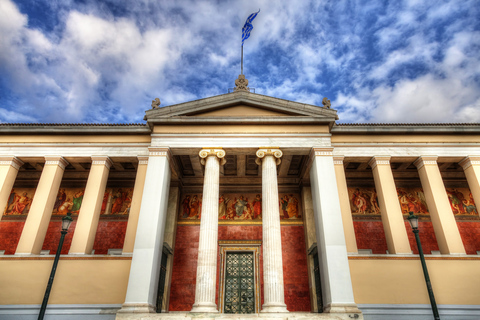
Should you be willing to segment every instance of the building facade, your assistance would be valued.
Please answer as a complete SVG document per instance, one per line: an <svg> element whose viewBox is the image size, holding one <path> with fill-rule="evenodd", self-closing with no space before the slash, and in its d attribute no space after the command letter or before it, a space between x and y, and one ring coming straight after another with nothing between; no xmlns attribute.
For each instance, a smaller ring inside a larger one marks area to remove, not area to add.
<svg viewBox="0 0 480 320"><path fill-rule="evenodd" d="M295 319L411 319L433 319L414 236L406 219L410 211L419 216L420 235L435 296L443 319L477 319L480 312L480 217L475 203L480 203L480 124L336 124L337 114L326 102L322 108L238 90L232 93L160 108L156 103L145 115L146 125L112 125L0 124L0 208L4 208L0 225L0 319L36 319L60 236L61 217L69 214L75 220L67 233L47 310L49 319L116 319L230 317L249 317Z"/></svg>

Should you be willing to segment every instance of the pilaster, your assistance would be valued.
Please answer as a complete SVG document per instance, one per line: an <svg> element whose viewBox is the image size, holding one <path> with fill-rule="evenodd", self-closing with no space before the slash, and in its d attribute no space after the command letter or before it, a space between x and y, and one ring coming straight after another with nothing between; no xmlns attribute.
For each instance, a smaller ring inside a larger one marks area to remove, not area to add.
<svg viewBox="0 0 480 320"><path fill-rule="evenodd" d="M476 206L479 211L480 201L480 156L468 156L459 163L463 168L472 196Z"/></svg>
<svg viewBox="0 0 480 320"><path fill-rule="evenodd" d="M279 208L277 173L276 166L280 163L283 153L278 147L262 147L256 153L257 157L256 161L262 168L262 232L263 254L264 294L264 302L261 312L288 312L286 306L284 296L283 265Z"/></svg>
<svg viewBox="0 0 480 320"><path fill-rule="evenodd" d="M141 203L144 188L148 162L148 157L144 156L138 156L138 165L131 205L128 220L124 243L122 253L132 253L134 248L135 238L136 234Z"/></svg>
<svg viewBox="0 0 480 320"><path fill-rule="evenodd" d="M374 181L379 203L380 209L388 250L390 254L411 254L411 249L397 193L392 171L390 165L390 156L374 156L369 162L373 172Z"/></svg>
<svg viewBox="0 0 480 320"><path fill-rule="evenodd" d="M23 164L21 160L13 156L1 156L0 159L0 210L2 210L0 213L0 221L3 215L3 210L6 206L11 192L19 169Z"/></svg>
<svg viewBox="0 0 480 320"><path fill-rule="evenodd" d="M414 163L418 170L422 186L431 218L440 252L443 254L466 254L460 235L448 198L442 178L437 163L437 156L420 156Z"/></svg>
<svg viewBox="0 0 480 320"><path fill-rule="evenodd" d="M333 148L312 148L310 155L311 161L310 178L315 215L316 232L318 253L320 266L324 297L324 311L327 313L361 313L354 301L353 291L347 254L347 250L343 226L342 215L333 158Z"/></svg>
<svg viewBox="0 0 480 320"><path fill-rule="evenodd" d="M344 156L335 156L333 158L337 185L343 224L343 229L344 229L346 245L348 253L358 253L358 251L354 229L350 201L348 194L348 190L346 181L344 165L343 164Z"/></svg>
<svg viewBox="0 0 480 320"><path fill-rule="evenodd" d="M199 154L202 165L205 165L202 210L200 228L199 244L197 266L197 273L195 293L195 302L191 312L218 312L215 301L216 285L216 278L218 238L218 210L220 165L225 163L225 151L220 148L203 148Z"/></svg>
<svg viewBox="0 0 480 320"><path fill-rule="evenodd" d="M40 254L40 253L50 220L52 213L54 204L65 168L69 164L62 156L45 156L45 164L37 187L35 193L30 210L27 217L15 254Z"/></svg>
<svg viewBox="0 0 480 320"><path fill-rule="evenodd" d="M156 308L156 302L160 267L163 244L171 175L171 170L170 166L171 156L169 148L150 147L149 150L149 155L144 188L138 222L137 229L142 231L136 233L134 248L125 302L117 313L123 314L128 313L154 313Z"/></svg>
<svg viewBox="0 0 480 320"><path fill-rule="evenodd" d="M91 254L97 229L101 207L104 195L109 172L112 162L107 156L92 156L92 163L88 178L84 196L80 210L69 253L72 254Z"/></svg>

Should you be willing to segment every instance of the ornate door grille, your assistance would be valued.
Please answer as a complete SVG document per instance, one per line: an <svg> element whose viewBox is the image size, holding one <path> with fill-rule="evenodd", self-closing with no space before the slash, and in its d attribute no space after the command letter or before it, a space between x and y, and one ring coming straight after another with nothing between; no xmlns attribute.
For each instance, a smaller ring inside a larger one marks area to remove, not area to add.
<svg viewBox="0 0 480 320"><path fill-rule="evenodd" d="M248 253L227 253L226 262L225 287L225 295L224 312L238 314L255 313L254 266L254 255L252 251Z"/></svg>
<svg viewBox="0 0 480 320"><path fill-rule="evenodd" d="M162 312L163 300L165 284L166 275L166 271L168 255L163 250L162 252L161 265L160 272L158 289L157 302L156 309L157 313L161 313Z"/></svg>
<svg viewBox="0 0 480 320"><path fill-rule="evenodd" d="M315 288L317 300L317 303L318 313L323 313L323 302L322 295L321 282L319 264L318 256L318 252L316 251L313 256L314 262L314 266L315 284Z"/></svg>

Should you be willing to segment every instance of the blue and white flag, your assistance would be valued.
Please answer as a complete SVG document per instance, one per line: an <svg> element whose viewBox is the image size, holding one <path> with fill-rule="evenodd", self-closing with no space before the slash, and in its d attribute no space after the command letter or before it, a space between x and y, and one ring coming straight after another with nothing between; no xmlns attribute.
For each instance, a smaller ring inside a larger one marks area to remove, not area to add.
<svg viewBox="0 0 480 320"><path fill-rule="evenodd" d="M257 15L260 12L260 8L259 11L255 13L252 13L247 19L242 29L242 47L243 45L245 40L249 38L250 34L250 33L253 28L252 22Z"/></svg>

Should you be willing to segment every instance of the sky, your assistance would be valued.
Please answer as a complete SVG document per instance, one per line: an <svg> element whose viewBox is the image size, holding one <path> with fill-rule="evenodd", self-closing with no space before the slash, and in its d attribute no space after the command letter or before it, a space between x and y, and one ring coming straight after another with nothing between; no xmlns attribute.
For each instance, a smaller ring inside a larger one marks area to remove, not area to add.
<svg viewBox="0 0 480 320"><path fill-rule="evenodd" d="M321 106L323 97L331 100L332 108L337 110L341 123L480 123L480 0L345 1L261 0L254 1L148 0L0 0L0 123L144 123L143 116L154 98L161 98L161 107L227 93L240 73L241 29L250 14L262 9L254 21L250 38L244 43L244 74L257 94Z"/></svg>

